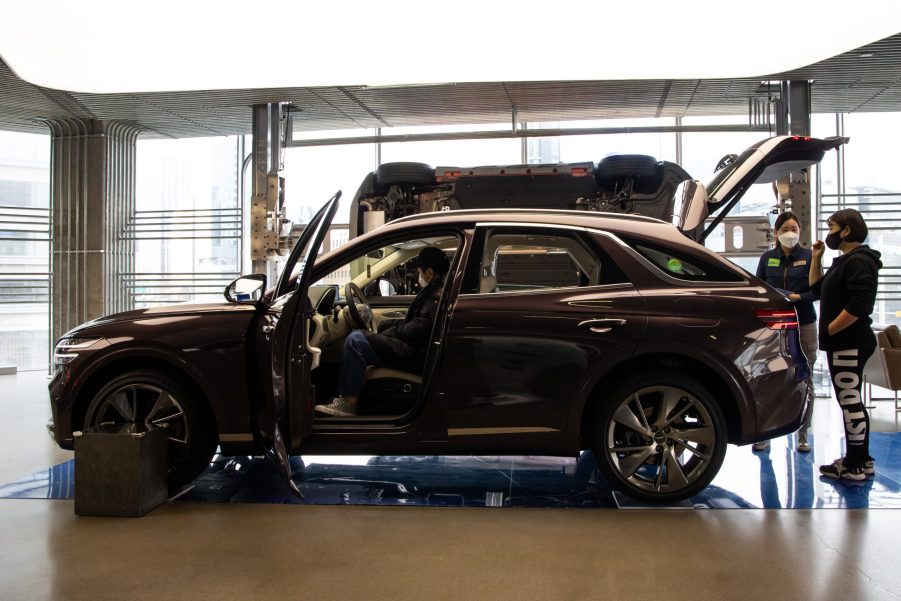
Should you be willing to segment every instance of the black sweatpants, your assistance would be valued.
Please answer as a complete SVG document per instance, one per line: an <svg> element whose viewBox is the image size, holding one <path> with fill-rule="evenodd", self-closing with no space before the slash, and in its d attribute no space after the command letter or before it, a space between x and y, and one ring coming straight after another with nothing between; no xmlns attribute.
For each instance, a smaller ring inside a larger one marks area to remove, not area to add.
<svg viewBox="0 0 901 601"><path fill-rule="evenodd" d="M846 448L844 465L848 467L863 467L864 463L871 458L869 454L869 416L863 401L862 390L863 370L867 360L876 348L872 347L845 349L847 350L827 351L828 366L834 390L843 414Z"/></svg>

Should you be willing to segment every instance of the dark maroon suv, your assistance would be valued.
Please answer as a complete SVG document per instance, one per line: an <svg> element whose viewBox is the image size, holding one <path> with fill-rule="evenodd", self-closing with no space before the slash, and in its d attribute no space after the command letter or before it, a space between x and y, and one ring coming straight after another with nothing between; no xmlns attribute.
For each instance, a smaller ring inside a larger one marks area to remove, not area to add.
<svg viewBox="0 0 901 601"><path fill-rule="evenodd" d="M684 235L701 238L707 214L733 202L755 180L769 181L817 161L840 141L780 138L765 141L719 172L710 186L684 185L670 192L665 209L682 228L660 219L599 210L462 208L422 212L397 219L358 236L336 250L319 255L341 193L327 203L305 229L275 287L267 290L265 275L244 276L228 286L225 303L144 309L100 318L68 332L57 344L51 385L52 433L61 447L72 448L74 431L106 421L165 425L170 440L170 480L174 485L190 481L207 466L218 444L224 454L269 453L290 479L289 454L536 454L574 456L589 448L611 485L637 499L661 503L687 498L707 486L723 462L727 443L746 444L796 430L805 411L806 364L798 344L796 314L787 299L761 281ZM381 321L403 316L417 289L412 260L427 245L444 250L451 263L421 373L370 367L356 418L316 417L312 406L332 399L345 337L355 328L377 328ZM571 185L573 178L591 178L576 184L587 190L606 181L588 170L489 175L505 192ZM475 173L451 175L454 187L497 189Z"/></svg>

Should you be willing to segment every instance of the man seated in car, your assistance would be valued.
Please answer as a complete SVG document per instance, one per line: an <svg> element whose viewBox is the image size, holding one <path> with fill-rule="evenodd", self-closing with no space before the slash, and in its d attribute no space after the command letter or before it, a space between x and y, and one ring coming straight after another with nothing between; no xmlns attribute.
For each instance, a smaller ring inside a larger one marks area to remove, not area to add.
<svg viewBox="0 0 901 601"><path fill-rule="evenodd" d="M365 378L366 366L388 367L406 371L420 372L422 367L445 277L449 268L449 261L444 252L434 247L426 247L418 255L416 265L421 289L408 309L405 318L383 323L379 333L363 330L355 330L346 338L337 387L338 396L328 405L316 405L314 411L332 416L351 417L358 414L357 400Z"/></svg>

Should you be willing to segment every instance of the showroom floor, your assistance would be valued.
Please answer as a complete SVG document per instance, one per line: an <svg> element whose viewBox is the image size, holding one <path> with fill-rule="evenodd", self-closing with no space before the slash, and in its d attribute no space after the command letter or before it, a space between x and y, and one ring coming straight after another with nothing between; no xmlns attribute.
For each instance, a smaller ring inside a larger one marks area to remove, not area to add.
<svg viewBox="0 0 901 601"><path fill-rule="evenodd" d="M901 599L897 544L901 529L901 497L898 491L896 435L881 434L885 460L878 463L876 482L861 490L795 475L828 458L842 435L836 403L825 398L817 401L813 458L797 456L788 437L775 441L769 453L752 453L748 447L731 447L725 466L713 485L731 494L704 497L734 501L730 503L693 502L684 509L603 509L603 502L583 509L488 507L491 498L505 503L514 497L470 495L481 502L401 503L407 507L377 505L274 504L272 499L238 503L215 498L184 499L160 507L141 519L74 517L72 500L0 498L0 599L255 599L259 598L422 599L601 599L691 598L696 599ZM70 460L72 454L55 448L43 428L48 414L44 374L31 372L0 379L0 487ZM899 418L891 402L879 401L871 412L874 433L899 432ZM320 470L348 470L347 462L303 457L308 475ZM572 459L557 465L562 474L575 466ZM756 509L752 507L794 507L798 510Z"/></svg>

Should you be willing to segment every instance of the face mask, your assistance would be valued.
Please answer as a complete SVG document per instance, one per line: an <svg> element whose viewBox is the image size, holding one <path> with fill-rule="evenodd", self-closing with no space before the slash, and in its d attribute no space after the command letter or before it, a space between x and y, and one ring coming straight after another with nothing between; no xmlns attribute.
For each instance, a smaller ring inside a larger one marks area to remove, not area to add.
<svg viewBox="0 0 901 601"><path fill-rule="evenodd" d="M833 250L838 250L843 240L840 235L841 231L840 229L838 232L828 234L824 240L827 247Z"/></svg>
<svg viewBox="0 0 901 601"><path fill-rule="evenodd" d="M798 242L800 237L798 233L792 232L785 232L778 235L778 239L781 244L785 247L789 248L793 248Z"/></svg>
<svg viewBox="0 0 901 601"><path fill-rule="evenodd" d="M419 286L424 288L428 283L425 279L423 274L420 271L418 279Z"/></svg>

